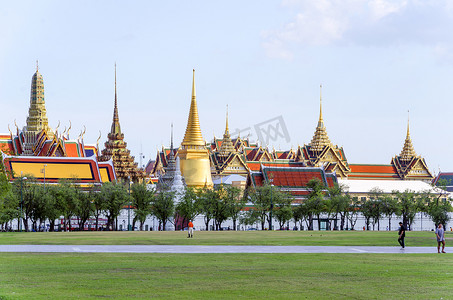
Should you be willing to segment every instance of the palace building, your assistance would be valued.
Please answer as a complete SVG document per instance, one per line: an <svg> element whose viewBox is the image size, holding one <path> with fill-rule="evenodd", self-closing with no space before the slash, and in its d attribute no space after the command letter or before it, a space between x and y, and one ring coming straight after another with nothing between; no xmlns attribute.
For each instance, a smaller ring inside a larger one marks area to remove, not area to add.
<svg viewBox="0 0 453 300"><path fill-rule="evenodd" d="M416 181L421 183L409 183L403 186L424 187L434 179L430 172L424 159L415 152L410 135L408 120L406 137L401 154L392 157L389 164L350 164L347 159L343 148L333 144L329 138L323 118L322 101L322 94L320 94L320 102L319 119L311 142L295 149L270 151L257 143L253 144L247 139L236 138L232 139L229 134L228 111L227 112L225 131L221 139L215 137L211 143L204 143L200 134L194 146L209 150L210 173L214 184L234 184L241 187L250 186L258 186L264 184L275 184L290 192L298 199L305 197L308 192L306 185L310 179L317 178L321 180L327 188L337 183L347 186L351 186L351 192L362 196L368 193L370 185L381 185L386 190L391 184L384 181ZM163 148L158 153L152 169L151 174L164 180L167 172L173 174L175 154L181 153L181 149ZM192 107L197 107L192 104L185 140L189 137L187 133L195 117ZM276 177L272 180L267 176L271 173ZM207 172L204 165L202 173ZM200 132L198 128L195 132ZM198 122L198 113L196 118Z"/></svg>
<svg viewBox="0 0 453 300"><path fill-rule="evenodd" d="M116 174L112 161L108 160L102 162L98 161L98 145L86 145L83 138L85 130L81 132L77 139L69 139L71 124L63 132L59 132L59 124L53 131L49 125L45 103L43 77L37 68L32 78L29 111L26 124L21 131L15 122L16 131L14 135L9 129L9 134L0 134L0 149L2 153L3 162L11 180L23 176L33 176L37 181L56 183L62 180L70 180L83 185L95 184L116 180Z"/></svg>

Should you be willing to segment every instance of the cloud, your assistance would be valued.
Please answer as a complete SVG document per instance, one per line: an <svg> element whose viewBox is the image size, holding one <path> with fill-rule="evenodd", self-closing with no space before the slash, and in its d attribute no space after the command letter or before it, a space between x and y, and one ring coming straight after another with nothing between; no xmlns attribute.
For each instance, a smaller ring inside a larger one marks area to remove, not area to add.
<svg viewBox="0 0 453 300"><path fill-rule="evenodd" d="M453 24L453 4L445 0L315 0L283 0L282 5L294 13L293 19L279 29L269 30L262 33L263 42L262 44L269 57L288 59L292 59L294 55L291 49L298 47L306 47L336 45L376 46L384 47L405 44L417 44L430 47L438 55L448 55L449 50L453 49L453 38L448 30Z"/></svg>

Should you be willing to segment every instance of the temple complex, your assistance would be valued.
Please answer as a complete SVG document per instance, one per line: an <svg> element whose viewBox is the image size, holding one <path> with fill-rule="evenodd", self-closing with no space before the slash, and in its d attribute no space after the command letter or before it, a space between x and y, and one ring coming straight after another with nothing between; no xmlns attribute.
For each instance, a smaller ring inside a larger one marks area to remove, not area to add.
<svg viewBox="0 0 453 300"><path fill-rule="evenodd" d="M406 137L401 153L392 158L390 164L349 164L343 148L333 144L330 140L323 120L322 101L322 93L320 93L320 100L319 119L311 142L294 150L276 150L270 151L257 143L250 143L249 139L230 138L227 110L224 138L214 138L210 144L203 141L199 127L195 98L195 87L193 87L193 99L184 143L197 149L208 149L211 175L214 184L238 182L245 182L249 185L258 186L264 183L270 184L271 180L266 177L267 172L274 172L276 182L287 182L282 187L298 197L307 193L306 185L310 179L315 178L322 179L326 187L331 186L339 179L342 183L349 182L357 190L363 180L369 180L367 187L372 183L377 184L383 180L413 180L431 182L434 177L430 173L425 161L421 156L417 156L411 141L408 121ZM182 153L181 149L177 150L172 147L162 149L158 153L151 172L157 176L170 172L169 178L173 177L174 152ZM383 181L382 186L388 186ZM203 165L203 172L207 168ZM362 192L367 194L368 190Z"/></svg>
<svg viewBox="0 0 453 300"><path fill-rule="evenodd" d="M115 67L115 84L114 107L113 119L110 132L108 135L108 140L104 143L105 147L102 151L102 154L99 158L100 161L105 161L112 160L117 176L118 180L140 182L144 179L145 175L144 171L138 168L138 164L134 162L134 157L130 155L130 152L127 148L127 144L124 140L124 135L121 130L119 119L117 100L116 64Z"/></svg>
<svg viewBox="0 0 453 300"><path fill-rule="evenodd" d="M210 168L209 153L201 133L196 99L195 80L195 70L193 70L192 96L189 114L188 121L184 138L178 151L178 155L180 159L181 169L182 175L183 175L187 186L198 188L208 187L209 188L213 186L212 178Z"/></svg>

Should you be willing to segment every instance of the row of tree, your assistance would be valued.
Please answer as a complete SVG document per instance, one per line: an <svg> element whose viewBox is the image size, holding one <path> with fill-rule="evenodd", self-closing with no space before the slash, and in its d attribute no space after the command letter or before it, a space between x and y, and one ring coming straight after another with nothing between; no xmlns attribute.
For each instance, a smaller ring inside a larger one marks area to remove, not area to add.
<svg viewBox="0 0 453 300"><path fill-rule="evenodd" d="M378 231L380 228L380 220L388 217L388 228L391 229L391 219L395 216L400 216L404 225L410 229L417 213L426 213L435 224L443 223L445 227L450 218L448 213L452 210L451 202L445 192L432 193L432 190L417 193L407 190L403 192L394 191L390 194L383 192L380 188L375 188L368 192L368 197L360 198L352 197L346 192L344 187L337 185L327 189L319 180L313 179L308 184L309 191L307 197L303 202L295 204L291 196L272 186L259 187L249 193L249 199L254 206L244 217L245 224L261 223L261 228L265 229L265 222L270 228L271 214L278 222L281 229L287 221L292 220L301 227L305 224L309 231L314 229L314 221L317 220L319 230L323 219L328 221L328 229L335 229L344 230L345 228L354 229L360 212L364 218L367 230L372 226L374 231L376 224ZM446 183L440 182L440 190L445 190Z"/></svg>
<svg viewBox="0 0 453 300"><path fill-rule="evenodd" d="M178 195L170 191L158 191L148 190L144 184L134 184L130 186L119 183L106 183L101 186L93 186L84 190L79 186L68 182L55 185L46 185L38 184L31 178L19 178L11 185L5 176L0 175L0 223L3 231L13 220L23 220L25 230L31 229L37 231L44 228L47 220L51 231L55 230L56 221L60 220L63 225L63 230L73 230L71 220L77 220L77 229L83 229L88 220L95 220L94 229L99 230L99 217L104 216L107 220L107 229L118 230L117 219L123 209L128 208L133 212L132 229L138 223L142 231L146 219L150 216L156 217L162 230L170 223L184 224L200 215L204 217L205 229L209 231L211 222L214 230L221 230L224 221L231 219L235 230L238 223L245 225L260 224L262 230L271 227L272 220L276 220L281 230L290 220L302 227L305 223L307 230L313 230L315 219L321 229L321 219L327 220L329 229L354 229L360 212L365 219L366 228L380 229L380 221L384 218L388 218L388 225L391 229L391 219L395 216L401 216L404 224L410 228L417 212L423 212L430 216L435 224L449 222L450 202L445 195L428 192L416 193L409 191L387 194L377 188L370 191L367 199L352 198L340 185L328 189L318 180L311 180L308 185L308 195L302 203L295 203L293 196L276 187L269 185L248 189L244 192L235 187L222 185L214 189L195 190L187 187L182 195Z"/></svg>

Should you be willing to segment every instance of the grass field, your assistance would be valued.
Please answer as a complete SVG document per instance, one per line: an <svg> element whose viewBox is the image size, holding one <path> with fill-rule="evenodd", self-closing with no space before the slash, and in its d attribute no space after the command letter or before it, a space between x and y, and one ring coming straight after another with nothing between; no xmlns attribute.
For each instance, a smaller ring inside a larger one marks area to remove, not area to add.
<svg viewBox="0 0 453 300"><path fill-rule="evenodd" d="M257 299L347 299L448 299L453 297L453 256L432 254L428 255L372 254L65 254L61 253L43 254L19 254L7 253L0 256L0 299L48 299L97 298L138 299L142 298L189 299L234 299L238 298Z"/></svg>
<svg viewBox="0 0 453 300"><path fill-rule="evenodd" d="M281 254L139 254L99 253L1 253L0 258L0 299L71 299L104 298L127 299L135 298L216 299L301 299L453 299L453 254L447 254ZM112 245L254 245L397 246L397 232L365 232L361 231L335 232L252 231L248 232L196 232L193 239L186 239L186 232L103 232L39 233L0 233L0 244L31 244ZM408 232L406 242L408 246L426 246L435 247L435 238L433 232ZM447 236L447 247L453 240L453 235L449 232Z"/></svg>
<svg viewBox="0 0 453 300"><path fill-rule="evenodd" d="M187 232L125 232L51 232L41 233L37 232L25 233L0 233L0 244L37 244L60 245L66 244L71 245L188 245L306 245L353 246L397 246L397 232L373 231L254 231L232 231L210 232L203 231L195 232L194 239L186 239ZM432 246L436 244L434 232L407 232L406 239L407 246ZM453 233L447 232L446 236L448 245L453 242Z"/></svg>

